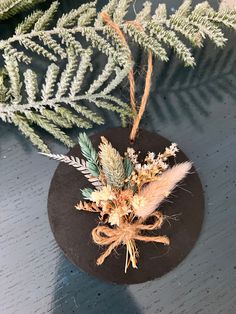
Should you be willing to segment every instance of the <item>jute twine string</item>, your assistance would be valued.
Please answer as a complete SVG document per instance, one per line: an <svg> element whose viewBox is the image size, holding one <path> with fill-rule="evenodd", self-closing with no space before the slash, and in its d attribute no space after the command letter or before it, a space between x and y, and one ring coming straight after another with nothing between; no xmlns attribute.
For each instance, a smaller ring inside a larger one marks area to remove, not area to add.
<svg viewBox="0 0 236 314"><path fill-rule="evenodd" d="M153 230L160 229L164 221L164 217L162 213L157 211L152 214L147 218L153 218L154 222L151 224L145 224L145 219L140 219L133 223L125 222L114 228L106 226L98 226L92 230L92 237L94 242L99 245L104 246L109 246L106 250L97 260L97 265L101 265L114 249L120 245L126 245L127 252L126 256L125 271L126 273L130 260L133 268L137 268L137 260L138 252L135 244L135 240L147 242L152 242L161 243L165 245L169 245L170 243L168 236L151 236L141 235L142 231L148 231Z"/></svg>
<svg viewBox="0 0 236 314"><path fill-rule="evenodd" d="M135 82L134 77L133 66L130 70L128 76L130 88L130 100L132 109L134 113L134 120L129 138L132 143L135 140L141 120L146 108L148 98L150 93L151 83L151 78L153 70L152 54L150 51L148 54L148 67L147 71L146 76L144 91L138 111L136 107L135 94ZM106 12L101 12L101 16L104 22L112 28L117 34L125 45L129 47L127 42L123 33L119 27L119 25L114 22ZM127 21L127 24L131 24L137 28L142 31L142 25L135 21ZM132 55L130 51L130 60L132 60Z"/></svg>

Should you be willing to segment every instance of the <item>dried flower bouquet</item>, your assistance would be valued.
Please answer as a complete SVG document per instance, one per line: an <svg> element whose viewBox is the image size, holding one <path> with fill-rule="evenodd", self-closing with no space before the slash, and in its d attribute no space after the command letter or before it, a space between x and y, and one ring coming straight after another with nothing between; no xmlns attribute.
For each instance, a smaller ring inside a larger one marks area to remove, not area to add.
<svg viewBox="0 0 236 314"><path fill-rule="evenodd" d="M184 162L176 165L170 168L168 162L169 157L175 157L178 150L177 145L174 143L163 152L156 155L152 152L148 153L141 164L138 159L138 153L132 148L128 148L123 157L111 144L105 137L101 137L101 141L98 152L96 151L87 135L83 132L79 137L79 142L82 153L86 160L62 155L50 154L43 154L52 158L70 165L74 167L85 175L94 188L85 188L81 190L84 200L79 202L75 207L77 209L98 213L100 218L101 223L93 229L92 234L93 241L97 244L103 246L107 246L106 250L97 260L97 265L101 265L104 261L112 252L116 248L120 245L126 245L126 252L125 273L131 263L133 268L137 268L138 250L136 244L136 240L147 242L157 242L168 246L171 242L167 236L151 236L147 231L161 229L166 217L161 212L157 210L160 204L166 199L176 186L187 174L192 166L191 162Z"/></svg>

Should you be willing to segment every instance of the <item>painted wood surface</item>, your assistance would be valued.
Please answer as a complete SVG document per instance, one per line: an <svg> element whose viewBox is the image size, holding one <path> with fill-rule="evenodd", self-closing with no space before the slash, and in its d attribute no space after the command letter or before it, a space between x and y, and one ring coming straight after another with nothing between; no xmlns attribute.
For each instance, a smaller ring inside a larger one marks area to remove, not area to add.
<svg viewBox="0 0 236 314"><path fill-rule="evenodd" d="M193 313L228 314L236 314L236 197L235 193L236 181L236 55L235 50L236 36L230 33L230 39L224 51L219 51L209 44L205 49L195 52L199 65L194 69L183 69L173 57L167 65L156 64L149 106L143 125L147 130L158 132L173 141L177 142L194 163L199 172L204 187L206 200L206 213L202 232L198 242L190 254L176 269L159 279L143 284L128 286L119 286L102 282L87 275L72 265L63 255L57 246L50 229L47 214L47 196L49 185L57 163L40 156L30 143L19 134L14 127L0 123L0 283L0 314L56 313L79 314L105 313L152 314L156 313L175 314ZM114 125L119 126L119 120L115 115L105 114L107 125L98 130ZM18 20L13 20L11 24L1 24L0 35L4 38ZM52 151L64 153L66 149L47 136ZM65 11L74 6L72 1L62 1L61 10ZM170 8L173 3L177 6L181 1L168 1ZM142 65L138 71L144 71ZM79 130L75 130L74 135L78 134ZM95 133L98 128L89 132Z"/></svg>

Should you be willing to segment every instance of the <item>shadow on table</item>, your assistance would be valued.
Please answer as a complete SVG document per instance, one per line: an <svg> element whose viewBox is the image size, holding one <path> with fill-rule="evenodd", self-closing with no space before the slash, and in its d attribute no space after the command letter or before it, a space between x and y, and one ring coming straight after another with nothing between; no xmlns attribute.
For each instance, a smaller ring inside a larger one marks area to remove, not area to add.
<svg viewBox="0 0 236 314"><path fill-rule="evenodd" d="M190 122L195 129L200 132L207 121L207 117L214 111L214 106L218 105L219 107L230 99L236 99L236 79L235 75L236 63L236 56L234 48L235 34L229 34L229 42L223 50L215 48L213 44L209 43L202 49L194 52L196 63L195 68L184 68L183 65L170 55L170 61L165 64L158 64L154 66L154 72L152 82L152 89L149 100L149 104L144 119L144 123L151 126L168 124L179 125L185 124Z"/></svg>
<svg viewBox="0 0 236 314"><path fill-rule="evenodd" d="M63 256L60 256L58 263L57 275L56 276L55 291L52 302L51 312L54 314L59 314L63 313L70 314L74 313L85 314L93 314L97 313L108 314L126 314L141 314L141 311L130 294L130 293L125 285L119 285L103 282L81 271L71 263Z"/></svg>

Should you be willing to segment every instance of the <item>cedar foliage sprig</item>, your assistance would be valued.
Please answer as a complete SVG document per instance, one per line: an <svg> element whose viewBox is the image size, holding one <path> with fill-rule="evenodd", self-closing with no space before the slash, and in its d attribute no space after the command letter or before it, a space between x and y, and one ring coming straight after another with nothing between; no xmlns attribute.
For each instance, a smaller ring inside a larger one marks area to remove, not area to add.
<svg viewBox="0 0 236 314"><path fill-rule="evenodd" d="M194 66L195 62L190 46L202 47L206 38L212 40L216 46L221 47L226 43L223 27L236 30L236 10L222 8L216 11L205 1L193 7L190 0L185 0L181 6L172 14L168 16L165 4L160 4L153 15L151 11L152 4L148 1L144 3L143 9L137 13L133 21L126 21L125 16L134 1L128 0L111 0L100 12L96 11L96 2L85 3L78 8L64 14L55 22L54 17L59 5L59 1L54 1L46 12L38 10L29 15L25 20L18 25L13 36L5 40L0 40L0 50L4 63L4 76L0 74L0 81L2 85L0 89L0 117L3 121L15 124L26 137L30 138L33 143L42 151L48 152L48 148L33 128L35 124L46 130L67 145L72 146L72 141L67 139L65 133L61 128L70 128L76 126L83 128L92 127L93 123L103 124L103 117L94 112L92 107L87 107L88 103L106 110L111 110L119 114L123 125L133 116L130 106L110 94L126 78L133 65L129 48L119 37L110 26L102 21L101 12L106 12L124 34L128 43L133 42L145 50L152 52L153 56L163 61L168 61L167 46L171 47L186 66ZM39 79L37 75L31 68L32 58L29 52L44 58L49 62L45 77L45 81L42 86L38 85ZM94 80L89 87L85 88L86 77L93 71L92 61L97 50L106 56L106 63L100 73L94 75ZM61 73L59 63L63 61L66 65ZM26 64L26 71L22 72L21 64ZM3 0L9 3L15 0ZM24 89L27 95L24 97Z"/></svg>
<svg viewBox="0 0 236 314"><path fill-rule="evenodd" d="M0 5L0 20L5 20L17 14L30 9L35 6L35 5L46 1L44 0L1 0Z"/></svg>

